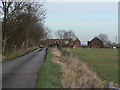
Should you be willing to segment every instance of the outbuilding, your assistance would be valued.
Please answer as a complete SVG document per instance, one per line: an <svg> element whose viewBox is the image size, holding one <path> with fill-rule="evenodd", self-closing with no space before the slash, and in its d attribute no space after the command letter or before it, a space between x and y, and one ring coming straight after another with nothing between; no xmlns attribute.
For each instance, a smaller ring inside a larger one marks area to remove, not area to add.
<svg viewBox="0 0 120 90"><path fill-rule="evenodd" d="M90 41L88 41L88 46L91 48L103 48L103 42L98 38L96 37Z"/></svg>

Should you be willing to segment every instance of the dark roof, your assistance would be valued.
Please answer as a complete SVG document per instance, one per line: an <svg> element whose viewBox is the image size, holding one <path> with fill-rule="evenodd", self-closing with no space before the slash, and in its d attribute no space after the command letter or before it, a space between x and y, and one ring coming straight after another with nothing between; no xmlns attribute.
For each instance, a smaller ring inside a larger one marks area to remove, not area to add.
<svg viewBox="0 0 120 90"><path fill-rule="evenodd" d="M59 40L57 41L66 40L73 40L71 39L47 39L44 41L54 41Z"/></svg>
<svg viewBox="0 0 120 90"><path fill-rule="evenodd" d="M47 42L51 43L55 41L57 39L46 39L45 42Z"/></svg>
<svg viewBox="0 0 120 90"><path fill-rule="evenodd" d="M95 39L98 40L103 43L99 38L95 37L96 38L93 38L90 42L94 41Z"/></svg>

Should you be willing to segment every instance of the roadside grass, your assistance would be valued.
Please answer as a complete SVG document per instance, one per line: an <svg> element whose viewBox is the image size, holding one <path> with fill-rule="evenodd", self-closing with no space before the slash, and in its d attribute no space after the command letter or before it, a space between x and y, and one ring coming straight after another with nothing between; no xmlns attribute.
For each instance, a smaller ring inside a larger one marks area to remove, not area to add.
<svg viewBox="0 0 120 90"><path fill-rule="evenodd" d="M106 81L110 81L116 83L118 83L118 49L95 49L85 48L87 49L79 48L79 49L77 48L75 49L70 49L70 50L73 54L73 55L77 56L77 57L88 65L90 69L96 72L100 78Z"/></svg>
<svg viewBox="0 0 120 90"><path fill-rule="evenodd" d="M4 56L2 56L2 61L10 60L16 58L25 54L33 50L38 48L39 47L35 47L33 48L21 49L21 50L13 52Z"/></svg>
<svg viewBox="0 0 120 90"><path fill-rule="evenodd" d="M0 45L0 62L2 62L2 49Z"/></svg>
<svg viewBox="0 0 120 90"><path fill-rule="evenodd" d="M55 63L52 61L53 57L52 53L52 49L48 49L46 57L43 65L40 69L39 73L38 74L38 82L36 87L39 88L61 88L62 87L62 83L61 80L63 72L62 73L60 64L56 63Z"/></svg>
<svg viewBox="0 0 120 90"><path fill-rule="evenodd" d="M2 58L0 56L0 62L2 62Z"/></svg>

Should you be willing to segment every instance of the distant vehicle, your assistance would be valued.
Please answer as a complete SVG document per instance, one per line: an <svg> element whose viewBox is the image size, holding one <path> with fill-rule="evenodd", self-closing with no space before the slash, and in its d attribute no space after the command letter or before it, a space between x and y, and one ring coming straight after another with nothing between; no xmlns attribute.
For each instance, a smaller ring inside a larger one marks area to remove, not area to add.
<svg viewBox="0 0 120 90"><path fill-rule="evenodd" d="M116 47L113 47L113 49L116 49Z"/></svg>
<svg viewBox="0 0 120 90"><path fill-rule="evenodd" d="M43 45L39 45L39 48L43 48Z"/></svg>

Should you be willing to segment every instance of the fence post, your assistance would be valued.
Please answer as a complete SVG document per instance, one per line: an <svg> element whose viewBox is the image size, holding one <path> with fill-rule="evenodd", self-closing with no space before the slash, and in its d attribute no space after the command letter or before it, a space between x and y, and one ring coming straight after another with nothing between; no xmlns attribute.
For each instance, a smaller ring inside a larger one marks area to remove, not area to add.
<svg viewBox="0 0 120 90"><path fill-rule="evenodd" d="M105 88L109 88L112 89L113 87L113 82L106 82L105 84Z"/></svg>

